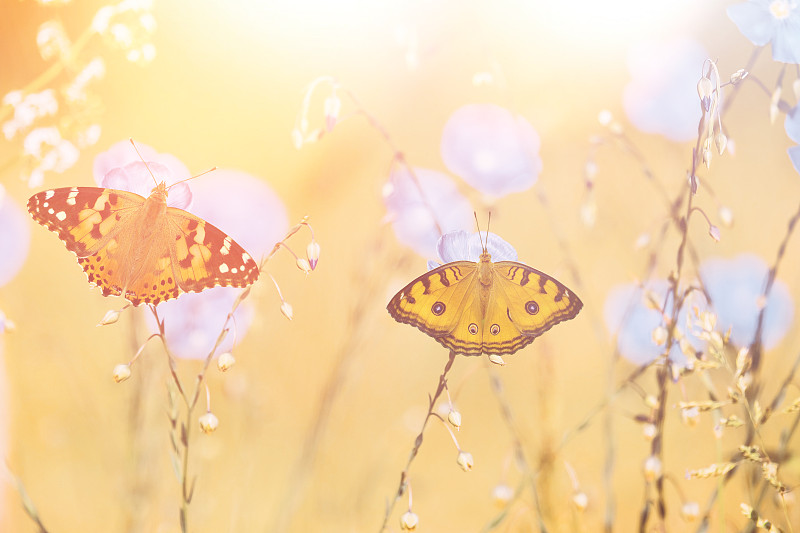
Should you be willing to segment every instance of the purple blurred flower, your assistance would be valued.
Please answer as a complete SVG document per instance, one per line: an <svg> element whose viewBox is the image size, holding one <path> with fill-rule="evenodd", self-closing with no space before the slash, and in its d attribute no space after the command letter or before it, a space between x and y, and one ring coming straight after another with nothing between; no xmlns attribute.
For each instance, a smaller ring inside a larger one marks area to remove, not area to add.
<svg viewBox="0 0 800 533"><path fill-rule="evenodd" d="M115 168L123 167L132 162L142 162L129 140L122 140L112 145L108 150L97 155L93 163L93 173L96 183L102 186L103 179L109 171ZM157 179L164 179L169 184L192 177L189 169L176 157L170 154L160 154L152 147L137 142L136 146L145 161L159 163L169 170L165 175L171 177L170 181L154 172ZM154 185L150 177L151 190Z"/></svg>
<svg viewBox="0 0 800 533"><path fill-rule="evenodd" d="M785 130L789 138L796 143L800 144L800 106L794 106L787 115L785 121Z"/></svg>
<svg viewBox="0 0 800 533"><path fill-rule="evenodd" d="M176 357L186 359L204 359L212 349L222 329L227 315L241 290L229 287L215 287L199 293L185 293L176 299L163 302L157 306L159 318L164 320L167 343L170 350ZM233 321L228 324L230 330L220 346L216 351L216 355L232 349L234 340L241 342L251 324L253 313L252 306L245 300L235 311ZM153 315L148 315L150 329L154 332L158 331Z"/></svg>
<svg viewBox="0 0 800 533"><path fill-rule="evenodd" d="M15 276L25 262L28 252L30 237L30 230L27 217L23 210L14 203L12 199L5 194L4 188L0 184L0 286L5 285Z"/></svg>
<svg viewBox="0 0 800 533"><path fill-rule="evenodd" d="M524 118L494 104L470 104L457 109L447 121L442 135L441 148L442 159L449 170L459 176L476 189L485 194L497 197L526 190L534 185L542 168L542 162L539 156L540 140L536 131Z"/></svg>
<svg viewBox="0 0 800 533"><path fill-rule="evenodd" d="M219 169L193 181L194 202L192 212L224 231L247 250L256 260L270 251L276 242L282 239L288 228L288 219L285 207L271 188L260 179L240 171ZM165 319L168 346L180 358L204 358L212 349L226 317L241 290L229 287L217 287L198 293L183 294L180 298L161 303L158 307L159 316ZM236 323L237 342L241 341L251 323L253 312L247 299L238 308L234 315ZM232 330L218 350L218 354L231 349L233 341ZM151 321L151 329L155 330L155 323Z"/></svg>
<svg viewBox="0 0 800 533"><path fill-rule="evenodd" d="M473 227L472 209L468 201L458 190L454 182L443 173L415 167L414 172L419 182L419 188L405 167L397 167L391 174L383 189L383 194L388 216L398 241L412 248L423 257L435 257L438 238L443 233ZM421 187L424 198L420 193Z"/></svg>
<svg viewBox="0 0 800 533"><path fill-rule="evenodd" d="M156 184L153 179L153 175L160 181L165 181L168 187L179 179L173 175L168 167L156 162L147 162L135 161L120 167L109 170L101 181L100 186L108 188L129 191L145 197L149 196ZM192 193L187 182L176 184L168 189L167 206L191 211Z"/></svg>
<svg viewBox="0 0 800 533"><path fill-rule="evenodd" d="M800 64L800 4L795 0L750 0L750 1L730 6L727 10L728 15L745 37L758 46L763 46L770 42L772 43L772 55L774 60L785 63Z"/></svg>
<svg viewBox="0 0 800 533"><path fill-rule="evenodd" d="M604 303L603 314L606 327L610 334L617 336L617 346L620 354L634 364L641 365L651 362L663 353L665 347L653 341L653 331L660 326L665 326L664 318L659 310L653 309L645 300L645 289L631 283L614 286L609 292ZM692 306L705 307L690 295L690 301L685 303L676 327L697 351L704 345L704 341L697 338L691 329L687 329L687 318L694 316ZM648 285L647 290L656 296L659 303L663 302L669 286L666 280L656 280ZM687 359L676 342L670 349L670 357L674 364L684 367L687 363ZM673 304L671 298L666 307L666 316L671 316Z"/></svg>
<svg viewBox="0 0 800 533"><path fill-rule="evenodd" d="M284 237L289 225L287 211L283 203L271 187L262 180L244 172L230 169L218 169L191 182L194 201L191 211L221 229L247 250L257 261L272 249L274 245Z"/></svg>
<svg viewBox="0 0 800 533"><path fill-rule="evenodd" d="M438 240L437 249L439 258L445 263L456 261L465 261L478 262L483 249L482 241L487 240L487 251L491 256L492 262L505 261L517 261L517 252L510 244L494 233L488 232L488 238L486 232L475 233L471 234L462 230L447 233ZM432 269L441 265L437 262L429 261L428 268Z"/></svg>
<svg viewBox="0 0 800 533"><path fill-rule="evenodd" d="M716 258L705 260L700 267L700 275L711 299L711 303L718 317L717 327L721 332L731 328L731 341L738 346L748 346L753 342L760 310L759 303L768 275L768 265L760 258L751 254L743 254L729 260ZM781 280L776 280L766 300L766 308L762 336L763 345L767 349L774 347L783 337L791 326L794 309L793 301L786 285Z"/></svg>
<svg viewBox="0 0 800 533"><path fill-rule="evenodd" d="M659 134L678 142L690 140L696 137L698 121L701 117L700 103L697 91L697 86L702 66L708 55L703 46L695 41L684 38L674 38L668 41L643 43L630 50L628 57L628 66L633 80L624 88L623 103L626 114L635 127L644 132Z"/></svg>
<svg viewBox="0 0 800 533"><path fill-rule="evenodd" d="M797 172L800 173L800 146L796 146L788 149L787 151L794 167Z"/></svg>
<svg viewBox="0 0 800 533"><path fill-rule="evenodd" d="M6 326L6 318L1 309L0 312L0 334L3 334L5 330ZM2 353L2 344L0 341L0 356Z"/></svg>

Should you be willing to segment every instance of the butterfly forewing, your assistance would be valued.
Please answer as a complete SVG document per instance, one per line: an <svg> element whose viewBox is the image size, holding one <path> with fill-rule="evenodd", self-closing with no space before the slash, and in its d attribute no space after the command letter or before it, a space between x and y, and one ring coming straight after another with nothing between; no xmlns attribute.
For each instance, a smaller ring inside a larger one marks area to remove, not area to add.
<svg viewBox="0 0 800 533"><path fill-rule="evenodd" d="M64 188L39 192L29 199L28 208L34 220L57 233L69 250L75 253L90 282L100 287L104 295L123 295L135 305L146 303L154 305L188 291L198 292L217 285L244 287L255 281L259 273L257 265L247 253L226 234L198 217L180 209L165 207L166 187L162 182L147 199L131 192L91 187Z"/></svg>
<svg viewBox="0 0 800 533"><path fill-rule="evenodd" d="M34 220L57 234L69 250L79 257L85 257L96 252L120 231L122 226L121 222L141 207L145 199L134 193L94 187L66 187L35 193L28 201L28 209Z"/></svg>
<svg viewBox="0 0 800 533"><path fill-rule="evenodd" d="M397 321L415 326L427 334L438 339L450 333L454 328L461 309L468 299L472 298L473 288L475 282L476 263L460 261L441 266L426 273L414 280L392 298L387 307L389 312Z"/></svg>
<svg viewBox="0 0 800 533"><path fill-rule="evenodd" d="M539 336L560 322L574 318L582 308L583 304L579 298L563 284L544 273L520 263L504 261L494 264L495 284L507 297L512 304L508 306L507 315L522 334L535 337Z"/></svg>

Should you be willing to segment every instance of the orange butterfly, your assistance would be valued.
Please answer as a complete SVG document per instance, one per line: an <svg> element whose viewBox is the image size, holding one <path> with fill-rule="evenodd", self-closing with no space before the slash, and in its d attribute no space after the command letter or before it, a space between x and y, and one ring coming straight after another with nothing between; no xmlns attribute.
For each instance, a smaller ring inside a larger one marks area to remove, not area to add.
<svg viewBox="0 0 800 533"><path fill-rule="evenodd" d="M186 292L197 292L216 286L247 287L259 277L259 267L249 254L229 236L208 222L182 209L167 206L168 188L163 180L153 189L147 198L128 191L95 187L66 187L39 192L28 199L28 210L35 221L55 232L71 252L75 253L90 282L100 287L104 296L121 295L137 306L143 303L155 305Z"/></svg>

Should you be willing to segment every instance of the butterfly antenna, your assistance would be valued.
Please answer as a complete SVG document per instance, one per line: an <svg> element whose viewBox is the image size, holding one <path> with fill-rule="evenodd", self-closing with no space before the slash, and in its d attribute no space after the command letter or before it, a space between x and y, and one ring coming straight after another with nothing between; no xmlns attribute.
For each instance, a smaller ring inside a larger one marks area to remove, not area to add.
<svg viewBox="0 0 800 533"><path fill-rule="evenodd" d="M153 179L157 187L158 185L158 181L154 175L146 161L145 161L143 157L136 146L132 138L129 138L129 140L137 154L141 160L145 165L148 171Z"/></svg>
<svg viewBox="0 0 800 533"><path fill-rule="evenodd" d="M217 168L218 167L213 167L211 168L191 177L178 181L172 184L167 188L168 190L175 185L194 179L211 172L216 170Z"/></svg>
<svg viewBox="0 0 800 533"><path fill-rule="evenodd" d="M481 243L482 248L484 252L486 251L486 247L483 241L480 230L477 214L474 210L473 212L476 223L476 227L478 231L479 239Z"/></svg>
<svg viewBox="0 0 800 533"><path fill-rule="evenodd" d="M489 226L490 228L491 218L491 211L489 211L488 214L487 226L486 233L486 237L485 241L487 247L488 246ZM486 248L483 249L486 250Z"/></svg>

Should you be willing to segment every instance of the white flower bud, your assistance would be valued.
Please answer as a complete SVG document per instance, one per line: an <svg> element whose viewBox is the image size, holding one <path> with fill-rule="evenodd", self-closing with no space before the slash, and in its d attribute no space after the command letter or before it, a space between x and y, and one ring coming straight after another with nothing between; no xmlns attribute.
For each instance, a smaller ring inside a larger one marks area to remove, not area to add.
<svg viewBox="0 0 800 533"><path fill-rule="evenodd" d="M418 524L419 520L416 514L409 510L400 517L400 526L402 531L414 531Z"/></svg>
<svg viewBox="0 0 800 533"><path fill-rule="evenodd" d="M281 312L287 319L291 321L293 317L293 310L291 305L287 301L283 301L280 307Z"/></svg>
<svg viewBox="0 0 800 533"><path fill-rule="evenodd" d="M459 429L461 425L461 413L454 409L449 411L448 416L448 420L455 428Z"/></svg>
<svg viewBox="0 0 800 533"><path fill-rule="evenodd" d="M466 472L468 472L472 470L474 464L473 457L470 453L466 452L460 451L458 455L457 462L460 467Z"/></svg>
<svg viewBox="0 0 800 533"><path fill-rule="evenodd" d="M217 366L220 371L224 372L230 369L235 363L235 359L231 352L225 352L220 354L217 361Z"/></svg>
<svg viewBox="0 0 800 533"><path fill-rule="evenodd" d="M113 378L116 383L120 383L126 380L131 376L131 372L129 364L119 364L114 367L113 372Z"/></svg>
<svg viewBox="0 0 800 533"><path fill-rule="evenodd" d="M317 264L319 258L320 252L320 245L316 241L312 240L307 246L306 252L309 264L311 269L314 270Z"/></svg>
<svg viewBox="0 0 800 533"><path fill-rule="evenodd" d="M98 327L113 324L117 322L120 316L120 312L116 310L108 310L100 322L96 327Z"/></svg>
<svg viewBox="0 0 800 533"><path fill-rule="evenodd" d="M199 417L199 424L201 429L204 433L209 434L215 431L219 424L218 418L212 413L209 411L203 415Z"/></svg>

